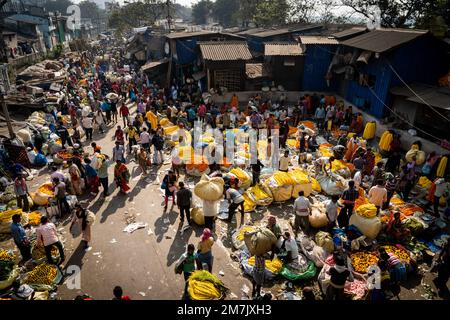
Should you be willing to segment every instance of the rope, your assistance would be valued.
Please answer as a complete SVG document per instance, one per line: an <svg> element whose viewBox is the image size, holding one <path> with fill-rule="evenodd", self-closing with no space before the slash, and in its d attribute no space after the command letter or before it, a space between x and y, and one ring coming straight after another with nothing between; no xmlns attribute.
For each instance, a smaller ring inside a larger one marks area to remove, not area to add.
<svg viewBox="0 0 450 320"><path fill-rule="evenodd" d="M443 140L439 138L419 128L415 126L407 120L398 114L384 103L380 97L371 89L373 88L368 87L372 94L389 110L399 118L409 125L413 128L435 139L436 140L440 141Z"/></svg>
<svg viewBox="0 0 450 320"><path fill-rule="evenodd" d="M446 120L448 122L450 122L450 119L438 111L433 107L429 104L412 89L400 76L396 71L388 60L388 64L391 69L403 84L418 98L426 105L436 113Z"/></svg>

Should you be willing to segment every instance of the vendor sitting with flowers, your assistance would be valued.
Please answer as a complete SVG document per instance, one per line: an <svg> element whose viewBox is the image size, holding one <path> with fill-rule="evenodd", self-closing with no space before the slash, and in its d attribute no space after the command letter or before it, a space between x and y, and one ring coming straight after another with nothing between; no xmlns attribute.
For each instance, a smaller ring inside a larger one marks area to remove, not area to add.
<svg viewBox="0 0 450 320"><path fill-rule="evenodd" d="M400 218L400 211L396 210L398 211L394 211L393 217L391 217L391 219L388 224L386 229L386 233L394 242L401 243L408 240L410 236L410 230L403 225Z"/></svg>

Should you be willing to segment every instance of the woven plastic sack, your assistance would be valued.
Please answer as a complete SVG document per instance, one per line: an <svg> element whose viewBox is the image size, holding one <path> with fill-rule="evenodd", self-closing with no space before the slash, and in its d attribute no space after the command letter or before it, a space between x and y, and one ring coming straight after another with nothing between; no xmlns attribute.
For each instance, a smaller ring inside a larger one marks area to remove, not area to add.
<svg viewBox="0 0 450 320"><path fill-rule="evenodd" d="M328 222L328 217L327 219L325 208L323 205L319 204L317 205L313 205L312 209L311 210L311 215L309 215L309 221L310 225L314 228L321 228L327 226Z"/></svg>
<svg viewBox="0 0 450 320"><path fill-rule="evenodd" d="M316 234L315 238L315 242L321 247L329 253L332 253L334 250L334 245L333 240L330 234L326 232L322 231L320 231Z"/></svg>
<svg viewBox="0 0 450 320"><path fill-rule="evenodd" d="M321 268L324 264L325 259L326 259L328 254L327 253L323 248L317 245L316 244L313 240L308 238L306 235L303 234L299 236L299 238L300 248L303 253L308 259L313 261L317 267Z"/></svg>
<svg viewBox="0 0 450 320"><path fill-rule="evenodd" d="M305 280L313 278L315 275L317 270L315 265L313 261L308 261L308 266L305 272L301 273L296 272L296 271L291 269L287 266L283 266L282 271L281 269L280 275L287 279L291 281Z"/></svg>
<svg viewBox="0 0 450 320"><path fill-rule="evenodd" d="M242 250L246 245L244 241L244 236L246 232L253 232L257 230L256 227L250 226L244 226L234 231L232 235L232 241L233 247L237 250Z"/></svg>
<svg viewBox="0 0 450 320"><path fill-rule="evenodd" d="M194 188L194 192L196 196L203 200L216 201L222 198L224 189L224 182L223 178L219 177L209 178L206 174L202 175L202 176L200 181L196 184Z"/></svg>
<svg viewBox="0 0 450 320"><path fill-rule="evenodd" d="M278 171L274 173L271 179L278 187L286 186L290 186L296 184L296 180L292 177L291 173L279 171Z"/></svg>
<svg viewBox="0 0 450 320"><path fill-rule="evenodd" d="M205 221L202 208L200 207L196 207L191 210L190 215L191 219L199 226L203 226L205 223Z"/></svg>
<svg viewBox="0 0 450 320"><path fill-rule="evenodd" d="M244 212L251 212L255 210L257 205L256 206L256 202L246 193L243 194L244 202Z"/></svg>
<svg viewBox="0 0 450 320"><path fill-rule="evenodd" d="M322 191L321 187L319 183L315 178L311 178L311 182L312 188L313 191L320 192Z"/></svg>
<svg viewBox="0 0 450 320"><path fill-rule="evenodd" d="M354 214L350 217L349 224L349 225L353 225L359 230L367 237L371 239L375 239L381 230L382 226L382 224L379 218L378 217L370 218L365 218L358 214Z"/></svg>
<svg viewBox="0 0 450 320"><path fill-rule="evenodd" d="M273 246L276 244L277 240L276 236L267 228L262 227L257 229L253 232L246 232L244 235L244 241L251 255L262 255L272 250Z"/></svg>
<svg viewBox="0 0 450 320"><path fill-rule="evenodd" d="M252 182L252 179L250 175L246 172L240 168L234 168L230 170L230 173L236 176L239 180L241 184L241 188L246 189L248 189L250 186Z"/></svg>
<svg viewBox="0 0 450 320"><path fill-rule="evenodd" d="M254 186L247 190L247 192L250 198L259 206L266 206L270 205L273 201L272 195L270 191L265 185L261 184L258 184Z"/></svg>
<svg viewBox="0 0 450 320"><path fill-rule="evenodd" d="M320 175L316 177L321 187L322 191L326 194L331 196L334 195L341 195L347 187L347 183L345 179L338 175L334 174L329 174L331 175Z"/></svg>
<svg viewBox="0 0 450 320"><path fill-rule="evenodd" d="M14 266L13 270L10 273L7 279L0 281L0 290L2 290L10 287L19 276L20 270L18 267L19 266Z"/></svg>
<svg viewBox="0 0 450 320"><path fill-rule="evenodd" d="M292 185L288 185L290 186L285 186L274 188L269 188L272 194L273 198L275 202L284 202L289 200L290 198L291 200L293 187Z"/></svg>

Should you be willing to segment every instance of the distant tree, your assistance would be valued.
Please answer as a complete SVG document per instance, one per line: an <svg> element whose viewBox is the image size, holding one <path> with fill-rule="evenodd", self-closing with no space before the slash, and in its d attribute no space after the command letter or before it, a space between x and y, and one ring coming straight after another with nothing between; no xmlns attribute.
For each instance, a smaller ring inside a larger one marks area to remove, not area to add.
<svg viewBox="0 0 450 320"><path fill-rule="evenodd" d="M88 0L85 0L81 2L77 5L80 7L81 14L81 18L91 19L93 20L98 19L99 16L104 13L104 10L101 10L96 3L92 2Z"/></svg>
<svg viewBox="0 0 450 320"><path fill-rule="evenodd" d="M289 19L293 22L304 23L308 23L312 22L314 13L317 9L319 1L301 0L291 0L288 2L289 8Z"/></svg>
<svg viewBox="0 0 450 320"><path fill-rule="evenodd" d="M110 13L108 20L108 26L117 30L119 34L124 31L141 26L148 26L152 25L166 13L164 2L157 0L142 0L139 2L132 2L127 4L114 12Z"/></svg>
<svg viewBox="0 0 450 320"><path fill-rule="evenodd" d="M266 27L277 25L281 25L285 24L288 18L289 10L289 6L286 0L266 0L261 2L257 5L256 10L254 17L254 21L257 26L261 26Z"/></svg>
<svg viewBox="0 0 450 320"><path fill-rule="evenodd" d="M436 3L442 0L341 0L342 4L350 8L355 12L362 15L368 19L372 19L375 11L374 8L378 7L381 14L380 19L382 27L403 27L416 24L414 23L422 18L426 12L430 12Z"/></svg>
<svg viewBox="0 0 450 320"><path fill-rule="evenodd" d="M214 6L213 2L209 0L200 0L200 1L193 5L192 8L192 18L194 23L199 25L207 23L208 17L213 10Z"/></svg>
<svg viewBox="0 0 450 320"><path fill-rule="evenodd" d="M213 15L216 20L223 26L228 27L232 26L236 26L237 24L238 13L240 8L240 0L216 0L213 5Z"/></svg>
<svg viewBox="0 0 450 320"><path fill-rule="evenodd" d="M244 27L248 27L250 23L253 23L255 18L255 14L257 9L257 6L261 3L267 0L247 0L245 1L240 1L240 8L237 17L241 22L242 20L242 26Z"/></svg>
<svg viewBox="0 0 450 320"><path fill-rule="evenodd" d="M67 13L67 8L75 3L69 0L47 0L43 5L47 12L55 12L57 11L64 15L65 14Z"/></svg>
<svg viewBox="0 0 450 320"><path fill-rule="evenodd" d="M436 0L433 5L428 8L426 12L424 12L423 16L418 18L416 22L416 27L422 29L427 29L431 31L431 33L437 37L443 38L447 35L450 25L450 1L442 0Z"/></svg>

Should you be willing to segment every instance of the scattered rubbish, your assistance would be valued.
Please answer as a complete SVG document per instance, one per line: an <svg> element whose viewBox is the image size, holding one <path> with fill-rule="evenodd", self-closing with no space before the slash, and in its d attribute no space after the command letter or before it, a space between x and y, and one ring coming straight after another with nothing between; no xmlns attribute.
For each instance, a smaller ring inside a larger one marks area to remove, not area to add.
<svg viewBox="0 0 450 320"><path fill-rule="evenodd" d="M233 292L230 294L230 298L234 299L238 298L237 295L236 296Z"/></svg>
<svg viewBox="0 0 450 320"><path fill-rule="evenodd" d="M152 286L150 286L149 285L148 290L152 290Z"/></svg>
<svg viewBox="0 0 450 320"><path fill-rule="evenodd" d="M167 218L166 217L163 221L164 224L169 224L170 222L171 221Z"/></svg>
<svg viewBox="0 0 450 320"><path fill-rule="evenodd" d="M144 297L146 296L145 292L139 292L140 295Z"/></svg>
<svg viewBox="0 0 450 320"><path fill-rule="evenodd" d="M114 237L110 242L112 244L117 243L117 241Z"/></svg>
<svg viewBox="0 0 450 320"><path fill-rule="evenodd" d="M151 228L148 228L147 234L149 235L153 235L154 233Z"/></svg>
<svg viewBox="0 0 450 320"><path fill-rule="evenodd" d="M101 252L94 252L93 255L96 256L100 256L101 254Z"/></svg>
<svg viewBox="0 0 450 320"><path fill-rule="evenodd" d="M221 270L220 269L219 274L220 276L224 276L226 274Z"/></svg>
<svg viewBox="0 0 450 320"><path fill-rule="evenodd" d="M131 233L137 230L142 228L146 228L148 225L148 224L141 222L137 222L139 223L132 223L125 227L123 230L125 232Z"/></svg>

